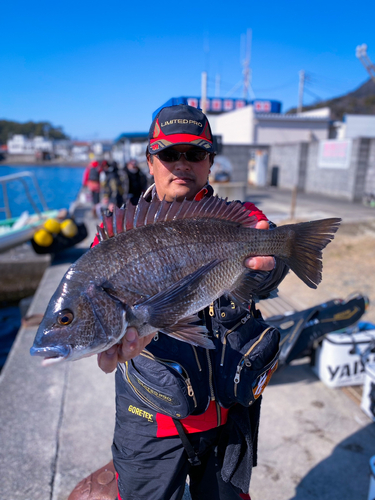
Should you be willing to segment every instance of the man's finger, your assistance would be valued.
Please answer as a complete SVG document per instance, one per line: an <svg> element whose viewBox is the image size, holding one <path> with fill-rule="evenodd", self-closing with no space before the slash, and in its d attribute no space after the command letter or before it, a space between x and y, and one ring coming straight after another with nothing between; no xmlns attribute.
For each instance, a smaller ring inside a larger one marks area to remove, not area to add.
<svg viewBox="0 0 375 500"><path fill-rule="evenodd" d="M138 334L137 330L133 327L129 327L126 332L124 338L126 341L130 343L133 342L138 339Z"/></svg>
<svg viewBox="0 0 375 500"><path fill-rule="evenodd" d="M260 221L258 221L255 226L256 229L265 229L265 230L269 229L269 225L268 221L262 220Z"/></svg>
<svg viewBox="0 0 375 500"><path fill-rule="evenodd" d="M116 368L118 360L118 345L115 345L106 351L99 353L97 357L97 362L99 367L106 373L111 373Z"/></svg>
<svg viewBox="0 0 375 500"><path fill-rule="evenodd" d="M245 260L245 266L249 268L254 270L269 271L273 270L275 267L275 261L274 257L270 256L259 256L255 257L251 257Z"/></svg>

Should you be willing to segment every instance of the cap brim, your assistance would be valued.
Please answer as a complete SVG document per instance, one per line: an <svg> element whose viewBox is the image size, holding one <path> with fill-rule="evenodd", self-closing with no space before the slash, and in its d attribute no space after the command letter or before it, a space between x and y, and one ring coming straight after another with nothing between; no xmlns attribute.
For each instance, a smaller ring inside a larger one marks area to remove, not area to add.
<svg viewBox="0 0 375 500"><path fill-rule="evenodd" d="M148 150L151 154L155 154L169 147L177 145L188 145L196 147L204 150L210 153L214 151L213 143L199 136L188 134L175 134L173 135L168 135L167 138L159 139L151 139L148 146Z"/></svg>

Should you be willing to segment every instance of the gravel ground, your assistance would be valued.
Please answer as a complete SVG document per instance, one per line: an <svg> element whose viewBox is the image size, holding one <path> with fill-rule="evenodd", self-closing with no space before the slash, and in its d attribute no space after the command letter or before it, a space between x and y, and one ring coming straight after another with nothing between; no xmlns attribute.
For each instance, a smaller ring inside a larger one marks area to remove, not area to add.
<svg viewBox="0 0 375 500"><path fill-rule="evenodd" d="M371 302L367 311L361 319L375 324L375 232L374 225L369 223L357 224L342 224L334 239L323 252L323 278L321 283L315 291L309 288L291 271L279 287L280 294L300 310L334 298L340 298L344 299L351 294L358 292L368 297Z"/></svg>

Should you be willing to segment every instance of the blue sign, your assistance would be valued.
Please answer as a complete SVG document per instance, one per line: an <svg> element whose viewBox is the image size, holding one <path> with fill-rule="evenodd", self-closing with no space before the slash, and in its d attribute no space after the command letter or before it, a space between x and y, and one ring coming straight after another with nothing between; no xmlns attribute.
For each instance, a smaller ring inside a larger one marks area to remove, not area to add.
<svg viewBox="0 0 375 500"><path fill-rule="evenodd" d="M256 99L251 101L241 98L206 98L206 112L211 113L220 113L232 111L242 108L248 105L253 104L255 113L281 113L281 102L272 100L262 99ZM163 108L181 104L185 104L202 109L202 102L200 97L178 97L170 99L156 110L152 115L152 119L154 119L158 112Z"/></svg>

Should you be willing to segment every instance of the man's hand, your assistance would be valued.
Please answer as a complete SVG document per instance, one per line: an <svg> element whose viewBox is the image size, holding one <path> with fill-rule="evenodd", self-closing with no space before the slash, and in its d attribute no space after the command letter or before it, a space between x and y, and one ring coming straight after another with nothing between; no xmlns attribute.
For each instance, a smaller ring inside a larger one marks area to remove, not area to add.
<svg viewBox="0 0 375 500"><path fill-rule="evenodd" d="M97 359L99 367L106 373L111 373L117 367L117 363L128 361L138 355L152 340L155 334L153 333L144 337L139 337L137 330L133 327L127 328L127 330L122 340L122 343L114 345L109 349L98 354L98 359Z"/></svg>
<svg viewBox="0 0 375 500"><path fill-rule="evenodd" d="M245 266L250 269L255 270L266 271L270 271L274 269L275 265L275 259L271 256L258 256L254 257L250 257L245 260ZM269 230L269 223L266 221L259 221L255 227L262 230Z"/></svg>

